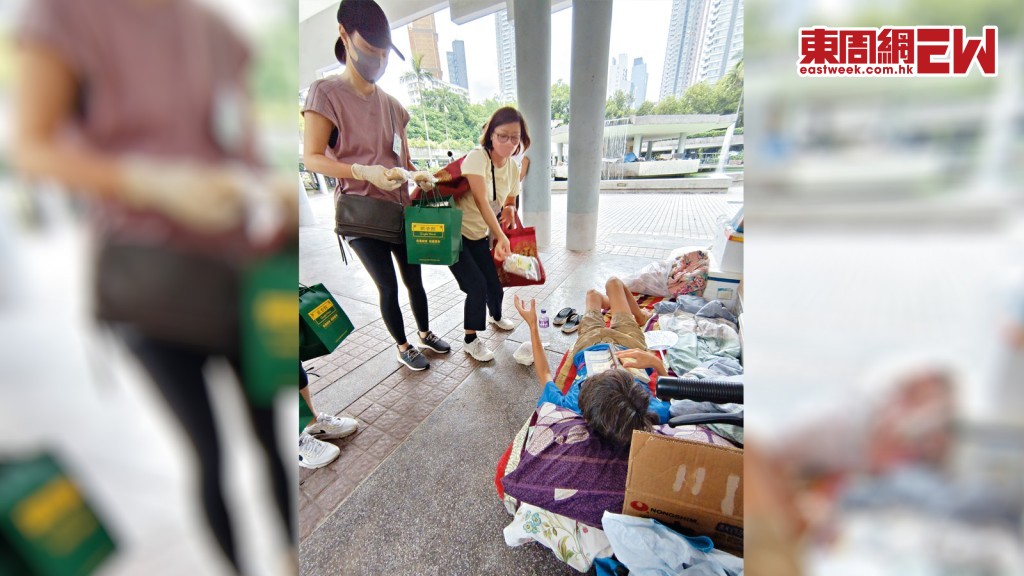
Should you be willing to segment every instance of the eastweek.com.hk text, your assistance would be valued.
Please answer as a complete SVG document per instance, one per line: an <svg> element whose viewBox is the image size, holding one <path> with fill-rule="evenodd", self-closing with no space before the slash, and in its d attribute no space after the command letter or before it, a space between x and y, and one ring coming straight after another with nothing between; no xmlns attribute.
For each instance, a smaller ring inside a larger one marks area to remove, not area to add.
<svg viewBox="0 0 1024 576"><path fill-rule="evenodd" d="M998 29L993 26L984 27L982 37L968 37L963 26L848 28L831 28L825 27L801 28L799 32L799 58L796 69L800 76L966 76L975 68L984 76L996 76L998 69L997 45Z"/></svg>

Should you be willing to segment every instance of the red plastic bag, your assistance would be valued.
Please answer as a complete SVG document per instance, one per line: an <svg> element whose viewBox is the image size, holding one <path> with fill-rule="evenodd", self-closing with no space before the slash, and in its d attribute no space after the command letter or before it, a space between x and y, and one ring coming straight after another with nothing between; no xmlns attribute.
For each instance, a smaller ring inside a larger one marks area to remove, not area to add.
<svg viewBox="0 0 1024 576"><path fill-rule="evenodd" d="M538 254L535 227L524 227L517 212L514 227L505 231L510 243L511 252L525 256L536 258L540 274L539 280L532 280L525 277L509 273L504 270L501 262L495 259L495 266L502 286L509 287L535 285L543 285L546 280L546 275Z"/></svg>

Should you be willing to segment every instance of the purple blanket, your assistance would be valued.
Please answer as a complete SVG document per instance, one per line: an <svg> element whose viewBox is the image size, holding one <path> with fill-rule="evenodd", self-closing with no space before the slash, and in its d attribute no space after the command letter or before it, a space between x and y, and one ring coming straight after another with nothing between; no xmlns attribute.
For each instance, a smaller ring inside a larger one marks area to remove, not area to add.
<svg viewBox="0 0 1024 576"><path fill-rule="evenodd" d="M616 451L601 442L597 436L590 433L582 417L574 412L546 403L538 407L531 418L531 430L525 442L517 468L504 476L502 482L506 494L518 500L595 527L600 527L604 511L620 513L623 505L628 468L629 449ZM728 441L702 427L692 426L674 428L665 425L655 427L655 433L716 445L731 446Z"/></svg>
<svg viewBox="0 0 1024 576"><path fill-rule="evenodd" d="M551 404L543 404L535 411L531 424L533 428L525 444L519 466L502 480L506 494L520 500L595 527L601 527L601 518L605 510L618 513L622 510L628 467L629 449L615 451L602 443L598 437L589 432L582 417L568 410L558 408Z"/></svg>

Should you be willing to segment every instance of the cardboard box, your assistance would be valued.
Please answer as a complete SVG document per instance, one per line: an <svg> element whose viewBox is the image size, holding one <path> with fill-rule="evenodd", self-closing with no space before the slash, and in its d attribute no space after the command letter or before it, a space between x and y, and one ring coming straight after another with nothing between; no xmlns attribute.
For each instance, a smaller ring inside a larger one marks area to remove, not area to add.
<svg viewBox="0 0 1024 576"><path fill-rule="evenodd" d="M707 283L703 296L707 301L719 300L735 314L737 310L739 286L743 277L742 273L723 271L713 253L709 256L710 264Z"/></svg>
<svg viewBox="0 0 1024 576"><path fill-rule="evenodd" d="M738 232L731 225L727 225L719 233L716 237L711 250L712 257L717 261L719 269L726 272L739 273L743 273L743 256L744 236L742 232Z"/></svg>
<svg viewBox="0 0 1024 576"><path fill-rule="evenodd" d="M706 535L714 541L715 547L743 557L743 451L643 432L634 432L630 452L623 514L640 517L653 518L687 535Z"/></svg>

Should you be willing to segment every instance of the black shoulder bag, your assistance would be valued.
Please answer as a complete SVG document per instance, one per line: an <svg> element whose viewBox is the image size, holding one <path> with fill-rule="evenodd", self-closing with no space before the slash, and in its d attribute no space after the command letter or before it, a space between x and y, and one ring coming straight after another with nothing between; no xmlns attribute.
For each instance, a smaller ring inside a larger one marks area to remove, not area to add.
<svg viewBox="0 0 1024 576"><path fill-rule="evenodd" d="M368 197L341 193L336 200L336 224L335 231L339 238L339 246L341 242L341 237L370 238L396 244L405 243L404 222L404 206L400 203ZM393 132L397 135L397 128L393 109L389 100L388 104ZM403 159L399 156L399 163ZM342 249L343 258L346 257Z"/></svg>

